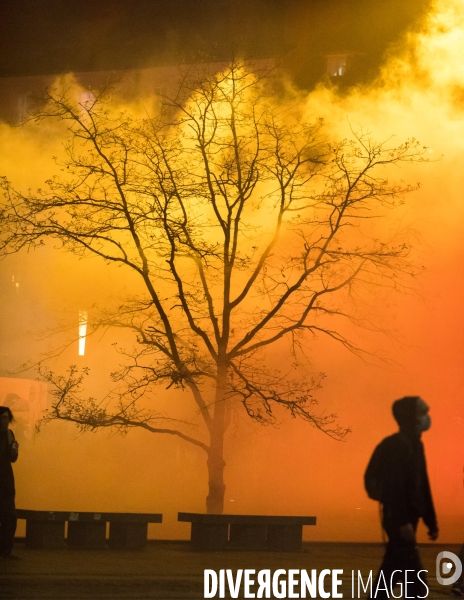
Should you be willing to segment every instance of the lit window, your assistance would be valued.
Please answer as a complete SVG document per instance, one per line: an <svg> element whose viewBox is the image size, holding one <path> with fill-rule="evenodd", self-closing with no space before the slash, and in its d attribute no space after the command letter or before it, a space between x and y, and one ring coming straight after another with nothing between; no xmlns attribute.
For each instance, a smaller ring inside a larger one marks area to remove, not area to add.
<svg viewBox="0 0 464 600"><path fill-rule="evenodd" d="M84 356L85 352L85 348L87 329L88 316L87 311L81 310L79 312L79 326L78 330L79 336L79 348L78 352L79 356Z"/></svg>
<svg viewBox="0 0 464 600"><path fill-rule="evenodd" d="M28 116L29 112L29 94L20 94L17 101L18 120L21 121L25 120Z"/></svg>
<svg viewBox="0 0 464 600"><path fill-rule="evenodd" d="M326 56L327 65L326 70L328 75L332 77L339 77L345 75L347 70L350 54L331 54Z"/></svg>

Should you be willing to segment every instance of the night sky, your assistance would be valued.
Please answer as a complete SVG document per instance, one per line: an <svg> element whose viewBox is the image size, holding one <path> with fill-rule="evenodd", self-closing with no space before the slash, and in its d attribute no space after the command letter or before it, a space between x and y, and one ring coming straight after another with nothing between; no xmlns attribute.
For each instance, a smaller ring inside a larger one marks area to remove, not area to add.
<svg viewBox="0 0 464 600"><path fill-rule="evenodd" d="M321 73L321 56L328 52L354 52L361 57L358 79L369 79L377 74L379 65L388 50L401 42L407 29L418 27L430 0L415 0L406 3L400 0L257 0L246 2L242 0L160 0L153 1L105 0L97 2L90 0L3 0L0 9L0 76L46 74L73 71L108 70L222 59L238 52L253 57L280 56L301 86L311 86Z"/></svg>

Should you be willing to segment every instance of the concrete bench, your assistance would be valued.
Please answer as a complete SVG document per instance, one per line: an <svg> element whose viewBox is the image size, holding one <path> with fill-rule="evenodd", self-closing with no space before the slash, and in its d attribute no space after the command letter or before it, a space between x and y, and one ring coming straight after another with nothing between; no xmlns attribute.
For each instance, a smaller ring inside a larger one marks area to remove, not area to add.
<svg viewBox="0 0 464 600"><path fill-rule="evenodd" d="M248 515L227 515L188 513L179 512L178 521L191 523L191 541L193 549L202 550L222 550L227 548L248 549L252 550L263 549L283 551L296 551L301 550L302 540L302 530L304 525L316 525L316 516L270 516Z"/></svg>
<svg viewBox="0 0 464 600"><path fill-rule="evenodd" d="M26 545L31 548L57 549L65 547L65 523L68 522L67 539L67 545L72 548L95 549L102 549L106 547L106 524L109 523L109 533L108 546L113 549L140 549L144 547L147 541L148 523L162 523L162 514L130 513L103 513L56 511L43 511L16 509L17 518L26 520Z"/></svg>

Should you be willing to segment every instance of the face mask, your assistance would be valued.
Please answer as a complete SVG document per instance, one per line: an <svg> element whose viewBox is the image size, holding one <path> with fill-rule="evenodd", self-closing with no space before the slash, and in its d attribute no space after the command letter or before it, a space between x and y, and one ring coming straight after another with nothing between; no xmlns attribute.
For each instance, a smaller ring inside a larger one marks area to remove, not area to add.
<svg viewBox="0 0 464 600"><path fill-rule="evenodd" d="M424 432L428 430L430 428L431 424L431 418L429 414L422 415L419 420L417 425L419 433L420 432Z"/></svg>

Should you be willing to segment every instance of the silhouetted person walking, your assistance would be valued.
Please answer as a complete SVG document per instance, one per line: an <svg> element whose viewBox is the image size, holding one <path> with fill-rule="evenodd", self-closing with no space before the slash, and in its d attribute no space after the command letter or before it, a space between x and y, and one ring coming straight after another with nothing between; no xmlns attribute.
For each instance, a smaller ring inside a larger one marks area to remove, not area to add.
<svg viewBox="0 0 464 600"><path fill-rule="evenodd" d="M15 492L14 476L13 474L12 463L16 461L18 456L18 445L15 440L13 432L9 429L9 425L13 419L12 412L8 407L0 406L0 558L8 558L12 557L13 542L16 529Z"/></svg>
<svg viewBox="0 0 464 600"><path fill-rule="evenodd" d="M430 428L431 421L428 412L429 408L421 397L411 396L396 401L393 405L393 414L399 426L399 432L384 439L375 449L365 474L365 486L369 497L380 502L383 510L382 525L388 537L384 558L375 582L373 596L377 598L388 598L395 583L405 581L405 570L409 570L407 577L409 583L407 593L409 597L425 597L427 590L421 580L425 581L425 573L417 574L423 567L418 553L416 541L416 529L420 517L427 526L430 539L435 540L438 536L438 528L428 478L423 445L420 438L422 433ZM379 593L374 594L379 583ZM386 586L389 594L382 591Z"/></svg>

